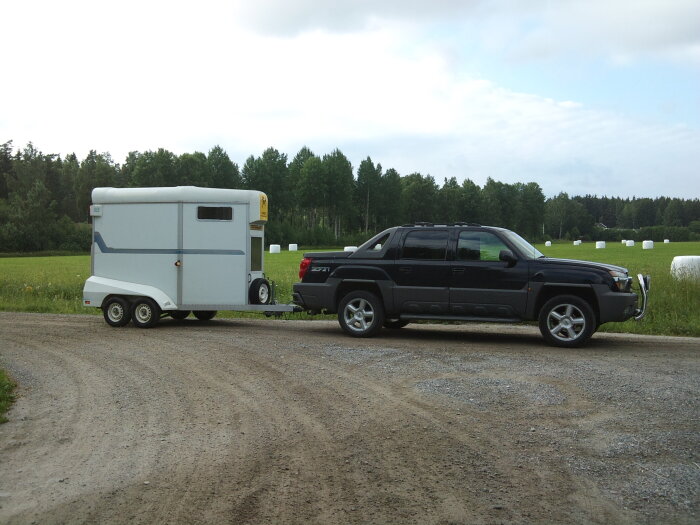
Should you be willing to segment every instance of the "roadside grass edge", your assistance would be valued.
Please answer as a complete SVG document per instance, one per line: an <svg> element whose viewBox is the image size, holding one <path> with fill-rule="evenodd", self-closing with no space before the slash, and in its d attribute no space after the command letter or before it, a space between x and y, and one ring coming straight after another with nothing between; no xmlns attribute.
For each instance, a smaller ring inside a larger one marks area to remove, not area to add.
<svg viewBox="0 0 700 525"><path fill-rule="evenodd" d="M15 396L14 391L16 387L16 384L3 369L0 369L0 424L4 423L8 421L4 414L8 411L15 400Z"/></svg>

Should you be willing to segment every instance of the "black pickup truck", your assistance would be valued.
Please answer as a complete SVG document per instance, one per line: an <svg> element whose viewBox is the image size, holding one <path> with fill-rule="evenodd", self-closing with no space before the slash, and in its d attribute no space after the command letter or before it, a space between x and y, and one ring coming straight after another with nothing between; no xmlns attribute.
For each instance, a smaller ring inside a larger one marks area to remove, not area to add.
<svg viewBox="0 0 700 525"><path fill-rule="evenodd" d="M625 268L593 262L548 258L517 234L506 229L465 223L442 225L420 223L390 228L381 232L352 252L329 252L305 253L300 266L300 282L293 286L293 301L309 313L337 313L340 325L348 334L358 337L374 336L382 327L400 328L412 321L425 320L499 322L538 321L543 338L551 344L566 347L579 346L587 342L601 324L643 317L646 309L650 277L638 275L642 306L638 307L638 295L632 291L632 279Z"/></svg>

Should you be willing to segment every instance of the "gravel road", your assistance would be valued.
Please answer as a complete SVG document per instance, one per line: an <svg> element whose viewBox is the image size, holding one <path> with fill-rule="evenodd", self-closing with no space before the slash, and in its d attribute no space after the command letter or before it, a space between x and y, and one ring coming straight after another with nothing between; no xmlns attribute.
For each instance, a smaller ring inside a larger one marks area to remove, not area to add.
<svg viewBox="0 0 700 525"><path fill-rule="evenodd" d="M0 363L19 383L19 399L0 428L0 524L103 523L468 523L698 523L700 516L700 347L698 339L596 334L588 347L576 351L545 347L535 327L492 325L411 325L366 341L343 336L336 322L232 319L205 322L164 320L156 329L109 328L100 317L0 313Z"/></svg>

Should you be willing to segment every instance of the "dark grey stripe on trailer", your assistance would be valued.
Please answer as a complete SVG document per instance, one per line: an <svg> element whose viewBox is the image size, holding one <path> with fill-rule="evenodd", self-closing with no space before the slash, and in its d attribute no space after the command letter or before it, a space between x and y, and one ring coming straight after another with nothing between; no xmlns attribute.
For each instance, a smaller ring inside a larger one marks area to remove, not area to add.
<svg viewBox="0 0 700 525"><path fill-rule="evenodd" d="M241 250L226 250L204 249L145 249L123 248L113 248L108 246L99 232L95 232L94 237L94 241L98 246L102 253L142 254L200 254L223 255L245 255L245 252Z"/></svg>

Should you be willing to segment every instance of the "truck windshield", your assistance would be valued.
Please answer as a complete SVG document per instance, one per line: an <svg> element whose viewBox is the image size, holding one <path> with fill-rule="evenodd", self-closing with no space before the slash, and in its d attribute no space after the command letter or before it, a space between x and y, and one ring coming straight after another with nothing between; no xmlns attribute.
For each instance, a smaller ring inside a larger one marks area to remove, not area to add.
<svg viewBox="0 0 700 525"><path fill-rule="evenodd" d="M521 255L528 259L536 259L545 256L527 241L519 235L509 230L504 230L503 233L510 243L514 245Z"/></svg>

